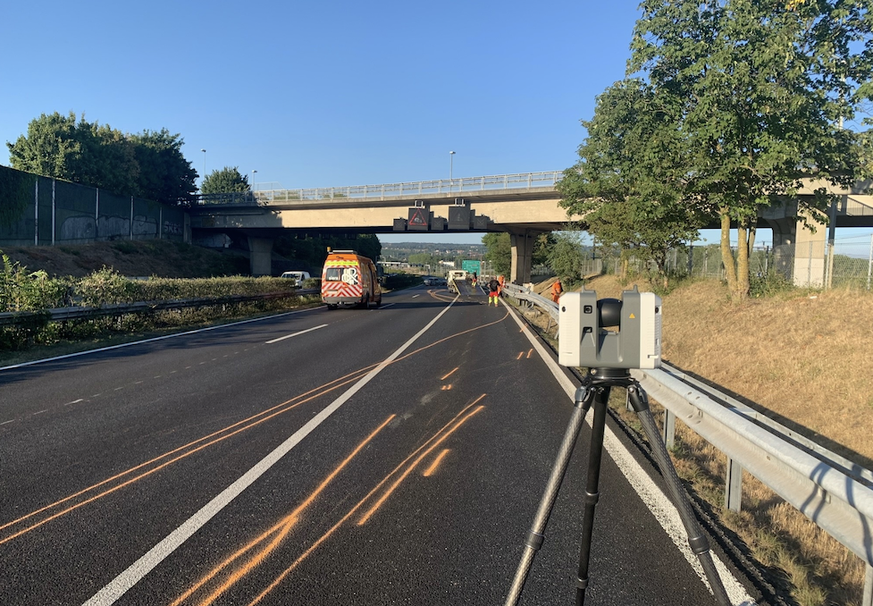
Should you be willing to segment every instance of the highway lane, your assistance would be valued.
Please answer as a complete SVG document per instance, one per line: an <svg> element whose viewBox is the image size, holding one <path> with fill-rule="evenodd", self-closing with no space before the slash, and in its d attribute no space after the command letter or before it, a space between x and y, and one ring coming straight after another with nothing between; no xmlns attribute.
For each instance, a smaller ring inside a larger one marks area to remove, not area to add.
<svg viewBox="0 0 873 606"><path fill-rule="evenodd" d="M313 310L0 372L0 600L5 604L489 604L502 603L570 412L570 402L506 309L487 307L478 299L418 288L388 296L380 310ZM588 604L712 604L705 588L611 461L604 462ZM525 592L524 605L571 602L588 443L586 428Z"/></svg>

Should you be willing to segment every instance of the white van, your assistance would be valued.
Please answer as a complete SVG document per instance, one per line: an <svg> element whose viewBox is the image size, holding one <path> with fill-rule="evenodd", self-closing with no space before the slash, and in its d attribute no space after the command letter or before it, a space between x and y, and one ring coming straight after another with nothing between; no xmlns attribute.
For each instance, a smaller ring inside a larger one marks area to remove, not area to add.
<svg viewBox="0 0 873 606"><path fill-rule="evenodd" d="M295 284L299 286L302 285L303 281L311 278L309 272L303 271L287 271L281 274L281 278L291 279L295 280Z"/></svg>

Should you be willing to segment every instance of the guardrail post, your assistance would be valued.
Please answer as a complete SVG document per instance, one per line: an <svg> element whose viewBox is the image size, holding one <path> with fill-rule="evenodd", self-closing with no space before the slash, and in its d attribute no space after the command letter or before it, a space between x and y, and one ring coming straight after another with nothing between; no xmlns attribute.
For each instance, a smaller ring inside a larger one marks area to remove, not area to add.
<svg viewBox="0 0 873 606"><path fill-rule="evenodd" d="M873 606L873 567L868 563L866 566L865 583L863 593L862 606Z"/></svg>
<svg viewBox="0 0 873 606"><path fill-rule="evenodd" d="M662 431L662 437L667 448L672 449L675 444L675 414L671 411L667 409L663 409L665 413Z"/></svg>
<svg viewBox="0 0 873 606"><path fill-rule="evenodd" d="M732 511L736 512L740 512L741 508L742 482L742 477L743 467L736 461L728 457L727 461L726 478L725 506Z"/></svg>

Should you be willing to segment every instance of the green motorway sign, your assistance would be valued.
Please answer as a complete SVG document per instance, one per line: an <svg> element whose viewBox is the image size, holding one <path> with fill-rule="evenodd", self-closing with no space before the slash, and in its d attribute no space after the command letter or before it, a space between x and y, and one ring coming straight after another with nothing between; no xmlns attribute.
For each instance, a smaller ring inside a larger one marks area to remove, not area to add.
<svg viewBox="0 0 873 606"><path fill-rule="evenodd" d="M480 261L476 260L462 260L462 269L470 274L475 272L478 276L481 272Z"/></svg>

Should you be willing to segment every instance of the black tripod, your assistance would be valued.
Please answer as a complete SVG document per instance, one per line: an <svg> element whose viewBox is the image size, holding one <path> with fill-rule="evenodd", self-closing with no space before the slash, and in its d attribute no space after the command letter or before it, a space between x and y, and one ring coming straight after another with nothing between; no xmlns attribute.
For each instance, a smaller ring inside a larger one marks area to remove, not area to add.
<svg viewBox="0 0 873 606"><path fill-rule="evenodd" d="M599 495L598 489L607 406L612 386L625 387L632 407L637 414L652 448L653 455L665 479L671 498L679 513L688 536L691 549L698 556L715 597L721 606L730 606L730 602L712 559L707 539L701 530L649 409L647 395L637 381L631 377L627 369L592 369L576 392L574 410L527 540L525 549L505 604L511 606L517 604L535 556L545 538L543 534L562 482L585 416L593 401L595 405L584 508L576 597L576 606L582 606L589 580L588 573L594 514Z"/></svg>

